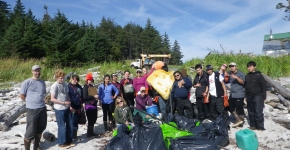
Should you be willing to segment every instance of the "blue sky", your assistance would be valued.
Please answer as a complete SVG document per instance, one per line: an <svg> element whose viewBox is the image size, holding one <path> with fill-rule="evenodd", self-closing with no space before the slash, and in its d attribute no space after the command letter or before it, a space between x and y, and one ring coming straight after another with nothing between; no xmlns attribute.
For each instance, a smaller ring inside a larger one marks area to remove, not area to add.
<svg viewBox="0 0 290 150"><path fill-rule="evenodd" d="M80 22L83 20L98 25L102 17L114 19L116 23L123 26L130 22L134 22L144 27L148 17L152 21L152 25L162 34L166 32L169 36L172 45L175 39L179 42L182 52L184 56L183 61L189 60L197 57L202 58L209 53L209 49L215 49L221 51L220 45L222 45L226 51L232 51L237 52L240 50L245 53L253 52L255 54L262 54L263 40L264 35L269 33L271 28L273 33L289 32L290 22L281 19L286 15L282 10L275 10L276 4L280 2L285 3L287 0L206 0L202 1L192 0L22 0L26 10L30 7L37 19L41 19L44 13L43 5L47 5L50 15L53 16L59 10L65 14L68 19L74 22ZM8 2L13 8L16 0L9 0Z"/></svg>

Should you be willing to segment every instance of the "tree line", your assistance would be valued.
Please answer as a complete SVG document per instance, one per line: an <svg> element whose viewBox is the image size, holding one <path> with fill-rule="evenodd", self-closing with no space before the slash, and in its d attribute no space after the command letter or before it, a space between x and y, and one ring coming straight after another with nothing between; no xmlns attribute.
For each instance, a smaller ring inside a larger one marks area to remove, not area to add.
<svg viewBox="0 0 290 150"><path fill-rule="evenodd" d="M141 54L171 54L170 64L181 64L182 55L180 46L176 39L172 45L167 33L161 34L152 24L151 20L148 17L145 28L133 22L129 22L123 27L119 25L112 19L103 17L98 25L94 25L84 21L75 23L71 21L62 13L59 10L53 17L49 15L47 5L44 6L45 13L43 15L42 19L37 20L30 9L26 12L23 4L21 0L17 0L13 9L7 2L0 0L0 58L15 57L23 59L32 58L46 58L46 65L50 66L59 65L65 66L67 65L84 64L92 62L117 61L139 58Z"/></svg>

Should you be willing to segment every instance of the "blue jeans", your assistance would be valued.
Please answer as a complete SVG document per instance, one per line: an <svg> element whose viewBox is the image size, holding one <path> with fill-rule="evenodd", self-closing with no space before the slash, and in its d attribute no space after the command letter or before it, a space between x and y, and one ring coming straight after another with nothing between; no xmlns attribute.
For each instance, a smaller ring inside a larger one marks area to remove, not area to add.
<svg viewBox="0 0 290 150"><path fill-rule="evenodd" d="M72 112L69 114L70 118L70 125L72 128L71 132L73 136L73 132L78 130L78 123L80 115L79 113L72 113Z"/></svg>
<svg viewBox="0 0 290 150"><path fill-rule="evenodd" d="M71 135L72 128L70 123L70 119L69 115L70 111L69 108L65 110L59 110L55 109L55 113L57 121L58 129L58 136L57 140L59 145L62 145L67 143L71 143L72 141L72 133Z"/></svg>
<svg viewBox="0 0 290 150"><path fill-rule="evenodd" d="M164 100L160 95L158 98L158 102L159 106L162 116L166 116L166 104Z"/></svg>

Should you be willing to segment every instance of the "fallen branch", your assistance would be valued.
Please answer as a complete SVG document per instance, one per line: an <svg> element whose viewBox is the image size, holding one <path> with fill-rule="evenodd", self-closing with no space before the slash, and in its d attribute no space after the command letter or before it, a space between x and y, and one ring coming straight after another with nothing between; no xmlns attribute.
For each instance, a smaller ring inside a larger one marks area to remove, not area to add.
<svg viewBox="0 0 290 150"><path fill-rule="evenodd" d="M272 79L268 76L264 74L262 74L265 79L268 83L269 84L281 95L285 98L288 99L290 99L290 91L284 87L280 85L281 84L277 82Z"/></svg>

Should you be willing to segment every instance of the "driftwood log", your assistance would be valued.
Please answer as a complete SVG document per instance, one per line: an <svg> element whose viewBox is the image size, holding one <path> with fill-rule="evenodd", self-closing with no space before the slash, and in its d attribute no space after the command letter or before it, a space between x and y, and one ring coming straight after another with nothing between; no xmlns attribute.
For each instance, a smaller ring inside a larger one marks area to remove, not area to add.
<svg viewBox="0 0 290 150"><path fill-rule="evenodd" d="M288 109L289 111L290 109L290 101L286 100L284 97L279 94L278 97L283 105L287 107Z"/></svg>
<svg viewBox="0 0 290 150"><path fill-rule="evenodd" d="M288 129L290 129L290 119L283 117L277 117L273 118L273 121L279 124Z"/></svg>
<svg viewBox="0 0 290 150"><path fill-rule="evenodd" d="M1 114L0 119L0 130L3 131L7 131L10 125L22 114L26 112L26 104L22 101L20 101L20 102L12 106L7 110L6 111L5 113Z"/></svg>
<svg viewBox="0 0 290 150"><path fill-rule="evenodd" d="M290 99L290 91L284 87L282 86L277 82L272 79L268 76L264 74L262 74L265 79L268 83L269 84L281 95L285 98L288 99Z"/></svg>

